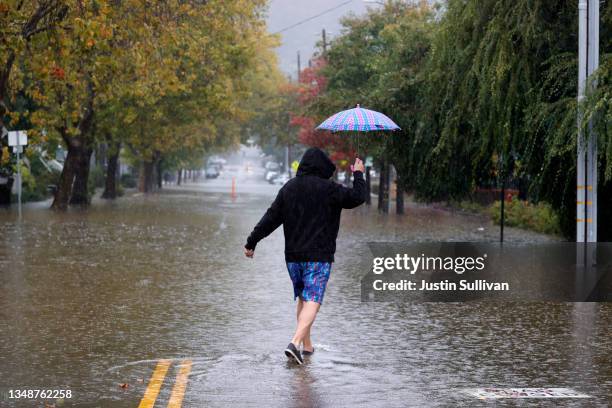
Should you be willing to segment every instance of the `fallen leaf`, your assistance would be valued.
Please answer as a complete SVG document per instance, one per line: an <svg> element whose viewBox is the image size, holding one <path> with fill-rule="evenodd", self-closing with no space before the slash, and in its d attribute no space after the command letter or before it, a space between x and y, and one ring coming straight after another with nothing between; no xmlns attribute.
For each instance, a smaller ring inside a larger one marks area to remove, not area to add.
<svg viewBox="0 0 612 408"><path fill-rule="evenodd" d="M128 388L129 384L127 383L122 383L124 384L120 384L120 387L124 389Z"/></svg>

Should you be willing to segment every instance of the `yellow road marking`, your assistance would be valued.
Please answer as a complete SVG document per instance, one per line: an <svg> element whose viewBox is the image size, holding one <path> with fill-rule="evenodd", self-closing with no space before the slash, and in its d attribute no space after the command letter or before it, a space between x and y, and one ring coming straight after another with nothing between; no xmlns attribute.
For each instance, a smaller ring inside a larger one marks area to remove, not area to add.
<svg viewBox="0 0 612 408"><path fill-rule="evenodd" d="M579 218L578 217L577 222L583 222L592 223L592 219L590 218L585 219L587 220Z"/></svg>
<svg viewBox="0 0 612 408"><path fill-rule="evenodd" d="M181 406L188 380L188 377L191 370L192 362L191 360L185 360L182 364L179 372L177 375L174 387L173 387L170 399L167 408L180 408Z"/></svg>
<svg viewBox="0 0 612 408"><path fill-rule="evenodd" d="M577 204L580 205L592 205L592 201L577 201Z"/></svg>
<svg viewBox="0 0 612 408"><path fill-rule="evenodd" d="M577 189L581 190L582 189L592 190L592 186L590 185L585 186L583 185L579 185L578 184Z"/></svg>
<svg viewBox="0 0 612 408"><path fill-rule="evenodd" d="M154 371L150 380L147 388L138 408L152 408L154 405L160 389L171 362L170 360L160 360L157 365Z"/></svg>

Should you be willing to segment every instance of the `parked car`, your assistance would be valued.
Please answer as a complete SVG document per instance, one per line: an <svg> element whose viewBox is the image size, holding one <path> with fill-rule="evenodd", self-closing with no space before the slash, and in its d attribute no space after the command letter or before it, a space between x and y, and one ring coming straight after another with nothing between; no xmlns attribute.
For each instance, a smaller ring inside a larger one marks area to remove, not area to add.
<svg viewBox="0 0 612 408"><path fill-rule="evenodd" d="M219 168L218 170L217 166L208 166L205 171L205 177L208 179L212 178L216 178L220 175Z"/></svg>
<svg viewBox="0 0 612 408"><path fill-rule="evenodd" d="M212 156L208 159L207 163L207 167L215 167L219 170L223 169L224 164L226 164L226 160L218 156Z"/></svg>
<svg viewBox="0 0 612 408"><path fill-rule="evenodd" d="M265 174L265 180L271 183L272 183L272 180L280 174L280 172L276 170L277 171L272 170L268 170Z"/></svg>
<svg viewBox="0 0 612 408"><path fill-rule="evenodd" d="M277 185L283 185L288 181L290 180L290 177L288 173L283 173L278 175L272 179L271 183Z"/></svg>
<svg viewBox="0 0 612 408"><path fill-rule="evenodd" d="M267 161L269 162L266 162L265 166L264 166L266 170L271 171L278 171L280 170L280 166L279 163L271 161Z"/></svg>

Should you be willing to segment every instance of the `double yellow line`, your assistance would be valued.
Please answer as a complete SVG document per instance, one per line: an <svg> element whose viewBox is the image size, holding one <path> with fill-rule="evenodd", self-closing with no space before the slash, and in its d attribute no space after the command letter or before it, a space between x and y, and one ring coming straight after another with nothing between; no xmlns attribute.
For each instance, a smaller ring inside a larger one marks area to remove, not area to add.
<svg viewBox="0 0 612 408"><path fill-rule="evenodd" d="M171 364L171 360L164 359L159 361L151 377L144 395L138 407L139 408L153 408L160 390L167 372ZM191 370L192 362L191 360L184 360L181 364L167 407L170 408L179 408L181 407L187 384L189 374Z"/></svg>

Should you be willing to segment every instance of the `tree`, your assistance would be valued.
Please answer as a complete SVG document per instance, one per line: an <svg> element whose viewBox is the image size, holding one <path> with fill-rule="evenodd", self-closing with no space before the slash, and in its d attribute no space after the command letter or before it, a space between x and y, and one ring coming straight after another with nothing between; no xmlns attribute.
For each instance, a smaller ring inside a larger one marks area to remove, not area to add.
<svg viewBox="0 0 612 408"><path fill-rule="evenodd" d="M387 169L385 162L390 161L395 164L398 172L403 174L406 185L411 186L410 173L413 169L412 148L424 103L420 97L423 84L422 69L429 50L434 13L425 1L415 5L393 0L382 7L371 9L364 17L351 17L343 20L344 34L335 39L326 55L327 63L322 71L327 83L326 89L311 102L309 110L320 114L351 108L358 103L365 107L386 113L398 123L403 130L391 134L351 136L344 135L343 141L347 146L347 158L354 155L355 146L359 147L360 153L374 156L380 167ZM332 141L323 139L321 143L328 143Z"/></svg>
<svg viewBox="0 0 612 408"><path fill-rule="evenodd" d="M7 0L0 3L0 128L11 128L23 119L16 105L16 98L23 86L23 72L20 68L20 61L29 54L29 48L31 44L40 41L52 30L57 29L65 19L67 8L66 2L61 0L43 0L35 2L16 0ZM11 175L8 149L0 149L0 174ZM0 202L10 202L10 188L1 192ZM0 147L5 146L4 141L0 140Z"/></svg>
<svg viewBox="0 0 612 408"><path fill-rule="evenodd" d="M254 65L257 47L267 35L261 12L263 1L234 0L221 2L179 1L151 3L141 0L99 0L88 2L68 0L62 2L62 25L49 26L45 36L31 43L17 62L21 76L13 82L36 104L35 110L20 113L31 119L36 142L63 143L68 151L53 208L63 210L69 204L88 205L87 182L92 151L99 142L109 145L111 162L115 161L121 145L126 146L141 163L141 187L148 192L153 188L153 173L164 156L180 152L201 156L208 146L236 143L234 122L239 122L247 116L240 105L247 93L245 75ZM106 196L114 196L111 179ZM42 137L41 129L46 129L46 136Z"/></svg>
<svg viewBox="0 0 612 408"><path fill-rule="evenodd" d="M576 99L577 73L577 9L575 3L564 1L512 1L452 0L439 9L431 9L425 1L415 5L389 2L364 16L344 19L344 33L332 43L323 74L327 80L327 88L312 103L312 112L337 111L358 102L391 115L403 130L397 136L384 139L388 144L368 139L368 149L380 157L391 157L401 176L402 185L414 191L416 198L426 201L466 198L479 186L491 186L506 178L524 180L528 186L530 201L549 201L561 216L564 233L571 238L575 227L575 192L576 118L580 110L585 125L590 118L598 135L601 167L600 200L609 201L612 197L612 157L610 121L611 2L603 2L601 16L601 64L587 98L579 111ZM600 205L600 226L612 226L612 211ZM605 238L612 228L600 228Z"/></svg>
<svg viewBox="0 0 612 408"><path fill-rule="evenodd" d="M530 180L530 199L549 201L562 215L562 228L568 237L572 237L575 226L575 193L577 49L577 9L574 2L552 1L450 2L437 30L429 60L426 99L429 105L428 116L433 120L425 121L420 142L422 176L417 177L420 195L428 199L448 197L460 198L468 195L475 185L494 182L495 178L513 176ZM602 33L610 31L609 2L603 12ZM611 52L608 40L602 49L602 70L606 65L606 54ZM601 148L606 152L610 137L604 133Z"/></svg>
<svg viewBox="0 0 612 408"><path fill-rule="evenodd" d="M293 96L286 77L279 70L277 57L273 49L280 44L278 37L272 36L264 36L255 44L256 50L252 68L246 72L244 78L246 91L245 96L239 103L240 109L244 114L240 132L242 136L241 141L245 142L248 138L255 138L263 145L272 141L283 144L291 141L289 128L290 110L293 103Z"/></svg>
<svg viewBox="0 0 612 408"><path fill-rule="evenodd" d="M165 90L158 98L142 101L131 109L134 117L133 128L125 143L137 158L141 159L141 189L149 192L152 188L152 170L164 156L198 155L202 157L208 147L222 145L228 146L237 143L238 127L248 115L241 104L248 96L249 90L246 75L255 65L257 52L261 47L259 43L268 43L261 12L263 1L235 1L210 2L203 5L198 2L189 3L188 14L179 20L178 31L172 38L173 43L179 40L185 41L172 54L177 63L174 74L179 81L176 89Z"/></svg>

